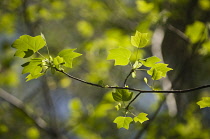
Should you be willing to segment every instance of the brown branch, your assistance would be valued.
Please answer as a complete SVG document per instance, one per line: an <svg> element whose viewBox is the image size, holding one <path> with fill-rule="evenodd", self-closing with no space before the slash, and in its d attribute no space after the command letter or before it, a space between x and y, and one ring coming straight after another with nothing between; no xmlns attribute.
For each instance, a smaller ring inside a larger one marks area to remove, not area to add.
<svg viewBox="0 0 210 139"><path fill-rule="evenodd" d="M125 89L133 91L135 91L143 93L185 93L194 91L206 88L209 88L210 86L210 84L197 87L188 89L178 90L144 90L132 88L126 87L109 86L104 86L97 84L89 82L86 81L73 76L67 73L62 70L57 69L55 70L64 74L70 78L74 79L75 80L79 81L83 83L97 87L103 88L116 89Z"/></svg>

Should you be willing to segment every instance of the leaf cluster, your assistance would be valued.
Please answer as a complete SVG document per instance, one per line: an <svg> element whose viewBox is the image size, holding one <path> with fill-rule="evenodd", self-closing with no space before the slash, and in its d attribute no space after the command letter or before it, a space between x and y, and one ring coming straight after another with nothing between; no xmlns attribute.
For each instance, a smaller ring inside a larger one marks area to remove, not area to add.
<svg viewBox="0 0 210 139"><path fill-rule="evenodd" d="M47 44L43 34L33 37L28 35L23 35L18 38L20 39L15 40L13 44L12 45L13 48L17 49L14 55L23 58L28 58L30 57L29 61L28 61L21 66L23 67L22 74L29 73L27 77L27 81L40 77L45 74L48 69L52 69L50 70L54 73L55 70L63 70L62 67L63 66L70 68L72 68L72 63L74 58L78 57L82 54L74 52L77 49L65 49L59 52L57 56L54 58L49 54L49 50L48 52L48 56L46 57L42 55L42 54L38 51L44 47L47 47ZM36 57L35 53L36 53L40 56L38 57Z"/></svg>

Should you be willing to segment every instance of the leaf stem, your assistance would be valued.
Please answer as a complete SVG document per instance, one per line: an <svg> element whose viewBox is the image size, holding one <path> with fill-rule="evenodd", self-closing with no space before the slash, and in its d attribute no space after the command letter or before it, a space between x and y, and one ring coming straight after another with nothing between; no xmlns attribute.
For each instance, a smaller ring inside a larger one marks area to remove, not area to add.
<svg viewBox="0 0 210 139"><path fill-rule="evenodd" d="M38 50L37 52L38 54L45 59L47 58L45 57L44 57Z"/></svg>
<svg viewBox="0 0 210 139"><path fill-rule="evenodd" d="M133 101L135 101L141 93L140 91L128 104L125 108L127 111L129 108L129 107Z"/></svg>
<svg viewBox="0 0 210 139"><path fill-rule="evenodd" d="M48 56L50 59L50 54L49 49L46 43L47 54L48 52Z"/></svg>
<svg viewBox="0 0 210 139"><path fill-rule="evenodd" d="M124 81L123 87L124 86L126 86L126 83L129 77L132 73L133 71L134 73L134 69L131 69L131 70L127 76L126 77Z"/></svg>

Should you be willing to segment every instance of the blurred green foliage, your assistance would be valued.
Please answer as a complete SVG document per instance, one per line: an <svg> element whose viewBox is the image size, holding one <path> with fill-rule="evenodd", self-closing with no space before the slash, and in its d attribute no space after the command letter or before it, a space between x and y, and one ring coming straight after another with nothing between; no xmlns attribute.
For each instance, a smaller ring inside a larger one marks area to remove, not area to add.
<svg viewBox="0 0 210 139"><path fill-rule="evenodd" d="M162 45L163 58L166 63L172 66L174 70L172 74L169 74L169 78L172 82L173 89L177 89L186 88L209 83L210 41L209 33L210 27L210 4L209 0L187 0L183 1L175 0L160 0L156 1L146 0L123 0L119 1L105 0L101 1L95 0L63 0L59 1L51 0L0 0L0 87L3 88L20 99L29 107L49 123L49 126L53 127L50 111L43 96L48 91L53 95L61 94L66 91L70 94L72 99L69 99L69 116L67 109L64 113L70 117L66 119L57 118L57 124L61 131L65 129L69 138L113 139L134 138L143 127L144 124L131 125L130 130L118 130L112 121L121 112L114 110L115 103L111 95L111 91L101 89L88 86L66 78L64 75L57 74L53 75L50 74L36 81L25 82L25 76L21 75L21 66L25 61L13 58L15 50L10 47L13 41L22 35L26 34L34 36L38 35L42 32L45 36L51 54L56 54L65 48L77 48L77 52L82 53L81 58L75 60L73 69L68 70L69 73L88 81L96 83L102 79L106 84L121 85L130 70L129 66L114 66L113 61L107 61L106 58L110 49L120 48L126 48L132 51L130 40L130 36L134 34L136 29L141 32L148 33L148 38L151 38L156 29L161 28L165 33ZM210 137L209 128L209 109L200 110L196 103L203 95L208 96L209 90L208 93L191 93L184 95L175 96L178 112L174 117L170 116L168 112L170 108L166 103L163 107L163 109L142 137L148 139L158 138L162 139L173 138L179 139L196 138L208 139ZM30 139L53 138L41 130L35 127L34 123L30 120L21 112L4 101L0 99L0 139L13 139L28 138ZM128 83L137 88L145 88L142 81L145 75L142 71L135 80L128 80ZM141 58L153 55L149 46L146 50L140 50L131 54L131 60L135 61L137 52ZM146 105L153 105L140 99L138 101L146 104L139 106L138 102L135 103L137 111L143 111ZM155 110L154 107L157 106L155 101L153 106L146 111L151 116ZM182 34L188 37L189 42L183 41ZM53 101L61 103L58 98ZM156 85L161 88L161 82ZM169 28L169 24L173 26L173 29Z"/></svg>

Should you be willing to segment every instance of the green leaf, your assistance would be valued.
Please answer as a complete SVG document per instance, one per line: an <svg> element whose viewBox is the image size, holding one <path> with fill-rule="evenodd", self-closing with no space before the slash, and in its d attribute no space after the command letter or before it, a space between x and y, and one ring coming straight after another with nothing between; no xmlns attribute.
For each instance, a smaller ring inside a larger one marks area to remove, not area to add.
<svg viewBox="0 0 210 139"><path fill-rule="evenodd" d="M135 36L131 36L131 44L136 47L138 48L142 48L146 46L148 42L148 41L147 37L148 33L141 33L138 31L136 31Z"/></svg>
<svg viewBox="0 0 210 139"><path fill-rule="evenodd" d="M62 57L58 56L53 59L53 63L56 68L60 70L62 69L61 66L61 65L65 64L65 63Z"/></svg>
<svg viewBox="0 0 210 139"><path fill-rule="evenodd" d="M44 73L40 73L35 75L29 74L26 78L27 80L25 81L29 81L33 79L36 79L42 76L43 74L44 76Z"/></svg>
<svg viewBox="0 0 210 139"><path fill-rule="evenodd" d="M62 50L61 52L59 52L58 56L62 57L65 63L64 66L71 68L72 68L72 63L74 58L81 56L82 54L74 52L74 50L77 50L75 49L66 49Z"/></svg>
<svg viewBox="0 0 210 139"><path fill-rule="evenodd" d="M129 127L130 123L134 120L130 117L126 117L118 116L118 118L117 116L113 122L117 124L117 128L122 128L129 129Z"/></svg>
<svg viewBox="0 0 210 139"><path fill-rule="evenodd" d="M42 68L43 62L42 64L43 60L40 58L35 58L33 59L32 59L28 62L27 62L21 66L24 67L22 71L22 74L29 73L29 74L26 78L27 80L25 81L28 81L32 79L35 79L45 74L40 72L44 71L43 70L43 66Z"/></svg>
<svg viewBox="0 0 210 139"><path fill-rule="evenodd" d="M112 96L114 100L119 102L122 101L122 95L116 91L117 92L112 92Z"/></svg>
<svg viewBox="0 0 210 139"><path fill-rule="evenodd" d="M166 77L166 73L171 70L173 69L167 67L168 65L169 64L157 63L159 64L155 64L151 69L146 72L150 75L151 75L153 80L158 80L162 78L162 77Z"/></svg>
<svg viewBox="0 0 210 139"><path fill-rule="evenodd" d="M41 35L33 37L32 37L28 35L21 35L23 36L19 36L21 37L15 41L12 45L12 47L17 49L16 54L15 52L15 56L18 56L24 58L30 57L32 55L40 49L45 46L46 42L45 41L41 36Z"/></svg>
<svg viewBox="0 0 210 139"><path fill-rule="evenodd" d="M31 59L31 61L26 63L22 65L24 67L22 71L22 74L29 73L33 76L34 76L38 74L42 71L42 59L38 58L34 59Z"/></svg>
<svg viewBox="0 0 210 139"><path fill-rule="evenodd" d="M116 89L116 91L111 93L113 94L112 95L114 100L119 102L120 101L127 101L131 100L133 93L133 92L128 91L130 90L120 89Z"/></svg>
<svg viewBox="0 0 210 139"><path fill-rule="evenodd" d="M115 49L111 49L109 52L107 59L108 60L114 59L115 61L115 65L127 65L129 62L129 58L130 60L131 53L128 49L122 48L117 48Z"/></svg>
<svg viewBox="0 0 210 139"><path fill-rule="evenodd" d="M150 119L145 116L149 115L145 113L139 113L139 115L135 117L134 118L135 123L138 122L142 123L141 124L146 121Z"/></svg>
<svg viewBox="0 0 210 139"><path fill-rule="evenodd" d="M151 56L153 57L150 57L146 59L140 60L140 61L144 66L149 67L153 67L156 63L161 61L161 59L155 56Z"/></svg>
<svg viewBox="0 0 210 139"><path fill-rule="evenodd" d="M210 107L210 97L202 97L202 100L197 102L197 103L200 107L201 108Z"/></svg>

